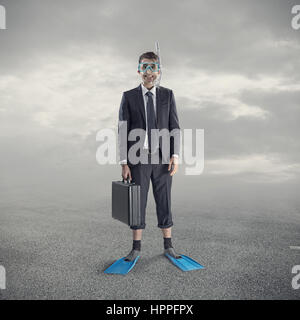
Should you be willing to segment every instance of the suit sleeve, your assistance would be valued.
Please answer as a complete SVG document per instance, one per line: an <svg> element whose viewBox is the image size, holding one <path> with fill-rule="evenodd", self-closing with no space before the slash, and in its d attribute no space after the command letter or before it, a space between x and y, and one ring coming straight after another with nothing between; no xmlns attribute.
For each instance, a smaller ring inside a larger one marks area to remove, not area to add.
<svg viewBox="0 0 300 320"><path fill-rule="evenodd" d="M127 145L129 129L130 120L130 116L128 102L125 93L123 93L121 101L119 110L118 129L118 138L119 156L120 164L126 164L127 162Z"/></svg>
<svg viewBox="0 0 300 320"><path fill-rule="evenodd" d="M169 113L169 130L171 135L170 140L170 155L174 155L172 154L179 155L180 153L180 129L177 111L175 99L173 91L171 89L170 115Z"/></svg>

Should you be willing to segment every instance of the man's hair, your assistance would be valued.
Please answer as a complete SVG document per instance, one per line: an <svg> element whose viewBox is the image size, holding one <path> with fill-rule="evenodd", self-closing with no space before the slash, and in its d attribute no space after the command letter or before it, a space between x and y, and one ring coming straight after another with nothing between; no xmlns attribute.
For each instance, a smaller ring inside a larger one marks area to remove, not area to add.
<svg viewBox="0 0 300 320"><path fill-rule="evenodd" d="M145 52L147 53L143 53L139 58L139 62L140 64L142 60L145 59L149 59L153 60L158 61L159 57L153 52Z"/></svg>

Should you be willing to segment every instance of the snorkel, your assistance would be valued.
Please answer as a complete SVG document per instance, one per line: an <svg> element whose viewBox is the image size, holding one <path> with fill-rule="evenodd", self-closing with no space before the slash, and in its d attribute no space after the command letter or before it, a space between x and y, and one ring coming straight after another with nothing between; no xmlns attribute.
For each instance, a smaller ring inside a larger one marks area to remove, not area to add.
<svg viewBox="0 0 300 320"><path fill-rule="evenodd" d="M160 68L160 73L156 79L155 81L155 85L158 86L160 85L160 83L162 75L162 68L160 54L160 50L159 43L157 40L155 43L155 50L158 57L158 61Z"/></svg>

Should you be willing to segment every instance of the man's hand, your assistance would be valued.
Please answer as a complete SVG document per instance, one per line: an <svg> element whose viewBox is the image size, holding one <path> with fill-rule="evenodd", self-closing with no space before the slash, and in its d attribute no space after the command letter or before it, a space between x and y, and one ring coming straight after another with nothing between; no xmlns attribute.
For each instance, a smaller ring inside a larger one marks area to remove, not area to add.
<svg viewBox="0 0 300 320"><path fill-rule="evenodd" d="M177 172L178 168L178 159L175 157L171 157L170 161L169 162L168 171L170 171L172 167L172 170L170 174L172 176Z"/></svg>
<svg viewBox="0 0 300 320"><path fill-rule="evenodd" d="M123 164L122 167L122 176L124 180L127 180L128 176L131 182L132 179L131 174L131 172L129 166L127 164Z"/></svg>

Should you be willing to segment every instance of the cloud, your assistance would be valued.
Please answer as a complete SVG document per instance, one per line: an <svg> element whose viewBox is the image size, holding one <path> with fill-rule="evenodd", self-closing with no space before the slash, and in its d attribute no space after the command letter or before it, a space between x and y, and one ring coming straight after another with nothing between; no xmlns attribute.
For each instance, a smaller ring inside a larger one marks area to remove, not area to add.
<svg viewBox="0 0 300 320"><path fill-rule="evenodd" d="M289 0L259 1L204 1L195 0L184 2L168 0L151 2L134 0L126 1L102 1L92 0L87 3L81 0L55 2L48 0L42 2L34 0L28 0L23 5L18 2L4 1L8 14L8 29L6 33L1 34L3 46L0 55L2 62L1 71L6 71L34 66L35 59L52 51L63 55L66 48L74 45L96 51L98 47L113 47L124 58L135 62L139 54L146 50L153 49L155 40L159 40L164 64L167 68L184 65L189 69L193 68L216 72L237 73L256 78L256 74L281 75L291 75L300 78L293 68L299 67L299 35L291 27L291 9L294 2ZM151 15L151 23L145 28L145 21ZM22 59L18 53L22 51Z"/></svg>
<svg viewBox="0 0 300 320"><path fill-rule="evenodd" d="M20 126L18 120L21 116L22 127L27 120L30 126L34 123L39 126L51 128L55 131L67 134L76 134L86 136L91 132L104 127L115 127L117 123L117 117L122 93L125 89L124 82L128 81L127 74L130 67L120 58L116 64L113 57L107 52L86 55L81 51L72 50L72 55L64 56L51 55L42 57L39 62L39 67L22 74L0 76L0 89L3 93L1 108L2 120L9 122L11 126ZM133 72L129 78L137 80Z"/></svg>
<svg viewBox="0 0 300 320"><path fill-rule="evenodd" d="M190 1L186 2L172 1L155 2L137 1L86 1L79 0L54 2L29 0L23 3L3 1L7 11L7 30L1 33L0 70L0 88L1 94L0 117L1 144L6 146L6 151L14 154L18 147L16 142L21 136L39 146L38 150L28 144L26 148L19 150L18 158L27 152L38 159L51 159L56 163L71 165L77 163L72 157L73 152L80 155L80 150L87 150L84 163L94 160L96 132L102 128L116 128L118 111L122 92L138 85L139 79L136 72L138 55L154 48L154 41L160 40L163 68L162 85L174 90L182 128L200 128L205 130L205 157L208 167L207 173L217 178L220 174L243 175L251 181L255 173L269 181L292 179L298 174L299 152L299 120L300 64L300 48L299 33L290 27L292 1ZM58 153L63 161L55 162L55 157ZM145 22L149 15L151 19L149 27ZM251 161L257 162L260 166L250 165Z"/></svg>
<svg viewBox="0 0 300 320"><path fill-rule="evenodd" d="M264 154L253 154L242 157L220 158L206 161L205 168L205 173L215 175L236 175L243 174L242 179L248 182L265 182L270 183L279 182L283 182L291 179L295 179L300 173L300 163L285 163L278 155ZM248 177L244 177L246 173Z"/></svg>

